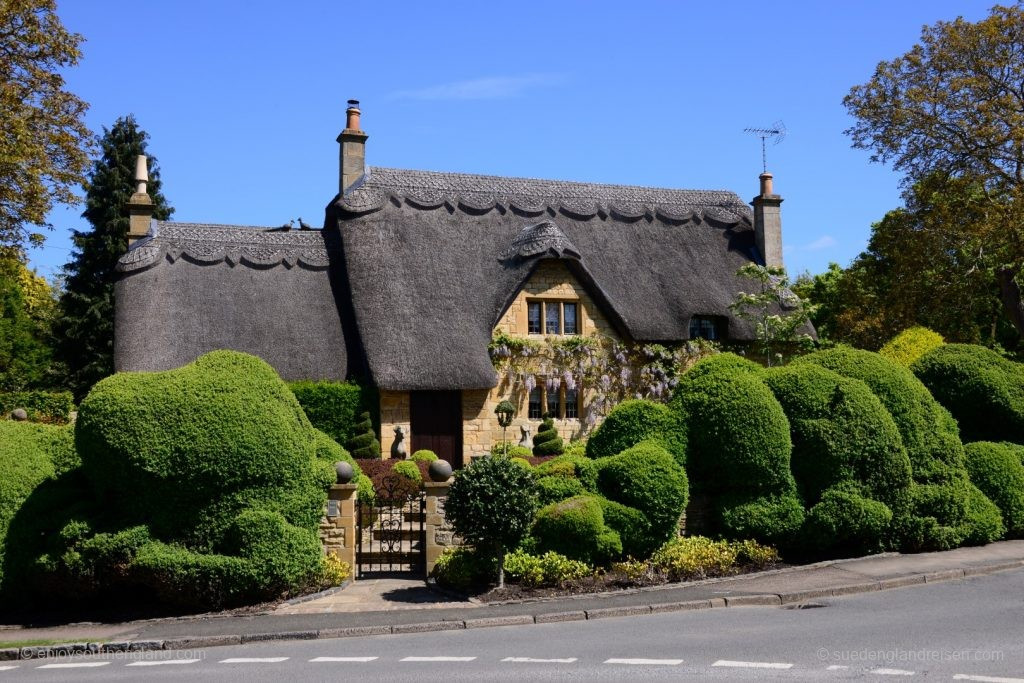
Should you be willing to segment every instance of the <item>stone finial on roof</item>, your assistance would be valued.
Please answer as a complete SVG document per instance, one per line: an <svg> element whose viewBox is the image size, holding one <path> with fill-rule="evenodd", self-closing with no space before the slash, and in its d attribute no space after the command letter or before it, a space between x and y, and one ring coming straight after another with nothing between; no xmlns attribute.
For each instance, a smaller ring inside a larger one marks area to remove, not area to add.
<svg viewBox="0 0 1024 683"><path fill-rule="evenodd" d="M559 258L568 258L581 259L581 254L569 239L556 224L550 221L544 221L537 224L524 227L515 238L508 249L501 255L502 261L518 257L527 258L549 254Z"/></svg>
<svg viewBox="0 0 1024 683"><path fill-rule="evenodd" d="M136 159L135 175L136 191L130 198L128 207L129 219L128 247L148 234L153 211L153 203L147 191L148 177L147 157L139 154Z"/></svg>

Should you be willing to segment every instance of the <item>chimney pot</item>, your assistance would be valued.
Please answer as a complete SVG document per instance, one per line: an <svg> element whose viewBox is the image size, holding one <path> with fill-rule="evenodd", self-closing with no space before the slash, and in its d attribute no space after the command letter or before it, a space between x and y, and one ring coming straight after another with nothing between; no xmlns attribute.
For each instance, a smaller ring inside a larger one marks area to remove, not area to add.
<svg viewBox="0 0 1024 683"><path fill-rule="evenodd" d="M130 197L128 205L129 221L128 244L130 246L148 234L153 211L152 200L147 193L148 175L147 157L143 155L137 155L136 160L135 172L136 192Z"/></svg>
<svg viewBox="0 0 1024 683"><path fill-rule="evenodd" d="M766 196L774 194L773 187L773 175L767 171L759 175L760 183L760 192L761 196Z"/></svg>
<svg viewBox="0 0 1024 683"><path fill-rule="evenodd" d="M136 194L146 194L147 192L148 175L147 158L145 155L137 155L135 172L136 190Z"/></svg>
<svg viewBox="0 0 1024 683"><path fill-rule="evenodd" d="M358 100L350 99L348 102L346 126L337 139L340 145L340 163L339 192L342 196L356 184L366 171L365 156L365 145L368 135L360 129L360 112Z"/></svg>
<svg viewBox="0 0 1024 683"><path fill-rule="evenodd" d="M348 102L348 107L346 111L347 116L346 129L351 130L360 130L360 117L361 113L358 100L350 99Z"/></svg>

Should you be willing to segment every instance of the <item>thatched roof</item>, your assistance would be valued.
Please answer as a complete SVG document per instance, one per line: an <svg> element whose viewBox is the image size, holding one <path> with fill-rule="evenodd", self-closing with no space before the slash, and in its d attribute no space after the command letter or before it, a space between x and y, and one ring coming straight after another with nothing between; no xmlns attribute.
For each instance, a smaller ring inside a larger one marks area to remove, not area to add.
<svg viewBox="0 0 1024 683"><path fill-rule="evenodd" d="M380 387L402 389L493 387L496 377L486 350L495 324L541 258L563 258L606 309L604 313L636 340L676 341L688 339L691 315L729 316L729 337L752 339L751 326L730 316L728 306L742 287L734 273L756 257L750 208L732 192L675 190L374 168L362 181L329 209L328 226L338 225L343 237L346 268L352 288L356 320L374 379Z"/></svg>
<svg viewBox="0 0 1024 683"><path fill-rule="evenodd" d="M230 348L259 354L289 380L302 377L341 379L365 369L380 388L397 390L489 388L497 381L487 350L494 326L542 258L562 259L624 336L640 341L679 341L687 339L692 315L716 315L728 318L730 339L751 340L750 325L731 316L728 307L744 284L734 276L741 265L757 259L749 207L732 192L675 190L372 168L354 188L328 206L324 231L297 231L161 222L122 258L117 293L116 363L123 370L174 368L213 348Z"/></svg>

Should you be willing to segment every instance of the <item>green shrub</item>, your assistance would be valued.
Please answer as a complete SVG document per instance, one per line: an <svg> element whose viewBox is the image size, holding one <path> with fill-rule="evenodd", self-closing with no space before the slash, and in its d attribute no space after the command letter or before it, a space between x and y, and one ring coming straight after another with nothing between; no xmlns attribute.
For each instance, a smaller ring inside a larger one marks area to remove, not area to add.
<svg viewBox="0 0 1024 683"><path fill-rule="evenodd" d="M587 442L587 439L574 439L564 446L563 454L565 455L583 457L581 456L586 456Z"/></svg>
<svg viewBox="0 0 1024 683"><path fill-rule="evenodd" d="M803 505L795 494L760 495L734 495L720 496L715 507L719 532L727 539L752 539L784 548L792 546L804 521L805 514Z"/></svg>
<svg viewBox="0 0 1024 683"><path fill-rule="evenodd" d="M622 553L625 557L644 558L648 556L656 546L651 530L651 523L643 512L635 508L602 497L598 497L602 510L605 525L619 534L622 544Z"/></svg>
<svg viewBox="0 0 1024 683"><path fill-rule="evenodd" d="M24 391L22 392L0 392L0 420L7 418L13 410L20 408L25 410L29 421L56 424L66 424L70 418L70 413L75 409L72 392Z"/></svg>
<svg viewBox="0 0 1024 683"><path fill-rule="evenodd" d="M534 468L526 458L518 457L512 457L508 458L513 462L526 469L531 470Z"/></svg>
<svg viewBox="0 0 1024 683"><path fill-rule="evenodd" d="M1022 465L1022 453L1024 449L1020 446L987 442L977 442L966 445L966 466L972 483L979 489L999 508L1008 535L1012 537L1024 536L1024 465Z"/></svg>
<svg viewBox="0 0 1024 683"><path fill-rule="evenodd" d="M907 368L896 364L876 353L844 347L838 347L801 357L793 364L816 364L843 376L864 381L893 418L910 459L914 480L920 483L941 483L962 477L963 467L963 451L956 423L948 412L935 400L921 381Z"/></svg>
<svg viewBox="0 0 1024 683"><path fill-rule="evenodd" d="M469 591L488 584L497 571L497 566L495 557L468 546L446 548L437 561L430 575L440 584L462 591Z"/></svg>
<svg viewBox="0 0 1024 683"><path fill-rule="evenodd" d="M1024 369L1020 364L1004 359L992 350L980 346L960 344L948 344L930 351L915 362L911 368L939 402L950 411L959 424L964 441L1007 441L1024 444Z"/></svg>
<svg viewBox="0 0 1024 683"><path fill-rule="evenodd" d="M683 376L670 403L671 408L687 418L688 430L687 472L694 490L709 495L743 493L752 495L790 493L796 489L790 470L791 437L789 424L780 404L754 371L738 358L720 360L724 353L699 362Z"/></svg>
<svg viewBox="0 0 1024 683"><path fill-rule="evenodd" d="M533 451L529 448L517 445L511 442L504 444L499 443L493 445L490 451L492 456L499 456L506 455L509 457L528 458L533 456Z"/></svg>
<svg viewBox="0 0 1024 683"><path fill-rule="evenodd" d="M907 329L895 336L879 350L880 354L899 365L908 368L921 357L930 351L943 345L945 341L941 335L927 328L918 326Z"/></svg>
<svg viewBox="0 0 1024 683"><path fill-rule="evenodd" d="M529 531L537 503L534 473L503 457L474 459L469 466L457 471L450 486L446 502L446 516L456 533L481 550L498 558L499 585L503 584L503 557L507 549L516 547Z"/></svg>
<svg viewBox="0 0 1024 683"><path fill-rule="evenodd" d="M587 491L579 480L573 477L555 476L541 476L536 482L539 504L543 506L580 495L585 495Z"/></svg>
<svg viewBox="0 0 1024 683"><path fill-rule="evenodd" d="M792 469L799 490L808 506L817 503L826 489L851 481L864 486L869 496L877 500L890 501L911 485L911 469L909 459L897 428L891 416L879 400L862 381L845 377L816 365L795 363L766 373L765 382L779 401L789 421L793 440Z"/></svg>
<svg viewBox="0 0 1024 683"><path fill-rule="evenodd" d="M1004 536L1006 529L999 508L975 485L968 483L967 514L967 519L963 534L963 545L984 545L998 540Z"/></svg>
<svg viewBox="0 0 1024 683"><path fill-rule="evenodd" d="M591 436L586 445L586 455L591 458L599 458L613 456L643 441L655 441L671 453L680 465L686 465L686 430L685 422L680 415L663 404L645 400L627 400L616 406L608 415Z"/></svg>
<svg viewBox="0 0 1024 683"><path fill-rule="evenodd" d="M0 420L0 561L6 555L5 542L9 525L30 495L43 481L52 480L72 469L79 463L74 447L72 426L64 427ZM0 587L4 587L4 570L0 565Z"/></svg>
<svg viewBox="0 0 1024 683"><path fill-rule="evenodd" d="M699 536L673 538L655 551L651 558L651 564L657 571L667 574L670 581L676 581L690 579L703 579L710 575L718 575L728 572L737 560L738 552L735 546L726 541L716 541Z"/></svg>
<svg viewBox="0 0 1024 683"><path fill-rule="evenodd" d="M597 464L592 460L584 456L565 454L539 464L535 469L537 475L541 477L551 476L558 477L577 478L587 491L597 492Z"/></svg>
<svg viewBox="0 0 1024 683"><path fill-rule="evenodd" d="M533 438L533 455L538 456L558 455L562 453L564 449L563 441L558 434L552 418L546 417L543 421L537 433Z"/></svg>
<svg viewBox="0 0 1024 683"><path fill-rule="evenodd" d="M438 460L438 456L433 451L425 449L421 449L412 454L411 460L417 463L430 463Z"/></svg>
<svg viewBox="0 0 1024 683"><path fill-rule="evenodd" d="M688 381L693 381L705 376L717 376L724 375L734 376L744 374L758 375L765 369L756 363L735 354L729 352L714 354L703 358L686 371L685 375Z"/></svg>
<svg viewBox="0 0 1024 683"><path fill-rule="evenodd" d="M630 545L638 557L644 557L677 533L679 519L687 504L689 491L686 472L666 450L656 443L643 442L617 455L598 460L598 491L609 499L642 512L649 523L649 534L629 540Z"/></svg>
<svg viewBox="0 0 1024 683"><path fill-rule="evenodd" d="M375 412L378 406L376 391L372 386L362 386L352 382L308 381L289 382L289 386L311 423L340 444L345 444L358 433L355 428L359 422L359 415L365 411Z"/></svg>
<svg viewBox="0 0 1024 683"><path fill-rule="evenodd" d="M761 544L753 540L744 540L731 543L737 552L737 563L744 566L760 569L769 566L778 562L780 558L778 551L773 547Z"/></svg>
<svg viewBox="0 0 1024 683"><path fill-rule="evenodd" d="M347 448L355 459L380 459L382 453L380 444L377 438L369 412L365 410L360 416L358 423L353 428L354 435L346 443Z"/></svg>
<svg viewBox="0 0 1024 683"><path fill-rule="evenodd" d="M622 543L619 534L605 525L601 504L597 497L588 495L575 497L546 506L537 513L531 533L536 540L536 546L539 552L553 551L575 560L594 565L604 565L622 554Z"/></svg>
<svg viewBox="0 0 1024 683"><path fill-rule="evenodd" d="M417 484L422 484L422 475L419 468L416 463L410 460L398 460L392 465L391 469L394 473L402 476Z"/></svg>
<svg viewBox="0 0 1024 683"><path fill-rule="evenodd" d="M255 569L250 561L240 557L194 552L183 547L154 541L142 547L131 564L134 580L149 589L153 597L162 602L172 604L182 604L189 607L208 607L217 608L257 600L259 591L255 590Z"/></svg>
<svg viewBox="0 0 1024 683"><path fill-rule="evenodd" d="M505 557L504 567L507 574L514 580L524 586L533 587L561 585L567 582L582 579L592 574L593 570L586 564L550 551L540 556L532 555L518 549Z"/></svg>
<svg viewBox="0 0 1024 683"><path fill-rule="evenodd" d="M826 490L818 502L807 513L803 533L805 544L817 553L840 554L845 555L878 552L884 548L884 539L893 516L892 511L883 503L861 496L851 487L839 487Z"/></svg>
<svg viewBox="0 0 1024 683"><path fill-rule="evenodd" d="M269 598L286 593L292 589L309 585L317 579L321 565L323 552L316 529L296 527L288 523L280 513L268 510L249 509L236 516L225 547L228 554L241 556L250 561L250 568L247 574L254 582L250 590L262 598Z"/></svg>
<svg viewBox="0 0 1024 683"><path fill-rule="evenodd" d="M338 555L331 553L327 553L323 558L321 565L320 577L318 583L321 588L327 588L336 587L341 585L352 576L352 568L350 564L340 559Z"/></svg>

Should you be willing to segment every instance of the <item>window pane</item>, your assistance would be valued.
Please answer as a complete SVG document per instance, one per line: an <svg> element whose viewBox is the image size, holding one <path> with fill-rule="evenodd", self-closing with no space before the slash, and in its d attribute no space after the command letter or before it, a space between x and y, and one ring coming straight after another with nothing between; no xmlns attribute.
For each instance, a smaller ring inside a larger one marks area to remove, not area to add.
<svg viewBox="0 0 1024 683"><path fill-rule="evenodd" d="M695 316L691 318L689 327L690 339L702 338L709 340L717 340L719 337L719 328L718 319L710 316Z"/></svg>
<svg viewBox="0 0 1024 683"><path fill-rule="evenodd" d="M577 323L577 304L567 302L563 304L564 328L564 334L569 335L574 334L578 334Z"/></svg>
<svg viewBox="0 0 1024 683"><path fill-rule="evenodd" d="M541 302L528 302L528 334L541 334Z"/></svg>
<svg viewBox="0 0 1024 683"><path fill-rule="evenodd" d="M578 395L576 389L565 389L565 417L568 419L578 419Z"/></svg>
<svg viewBox="0 0 1024 683"><path fill-rule="evenodd" d="M528 415L529 419L541 419L542 413L542 396L540 387L536 387L530 392L529 399L529 408Z"/></svg>
<svg viewBox="0 0 1024 683"><path fill-rule="evenodd" d="M545 334L555 335L560 334L560 306L558 302L546 302L545 307L546 323L545 330Z"/></svg>
<svg viewBox="0 0 1024 683"><path fill-rule="evenodd" d="M556 418L560 417L559 404L559 397L560 391L557 389L547 391L547 412L552 418Z"/></svg>

